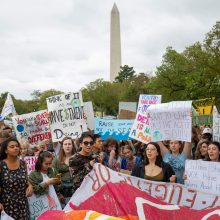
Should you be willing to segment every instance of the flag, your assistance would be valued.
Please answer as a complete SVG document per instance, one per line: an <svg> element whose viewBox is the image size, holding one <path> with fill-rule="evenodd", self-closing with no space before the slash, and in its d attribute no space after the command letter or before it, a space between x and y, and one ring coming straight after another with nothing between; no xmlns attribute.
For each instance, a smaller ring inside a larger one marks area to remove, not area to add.
<svg viewBox="0 0 220 220"><path fill-rule="evenodd" d="M16 113L15 107L14 106L13 101L10 94L8 92L7 98L4 105L0 116L0 120L2 120L7 116L10 114L15 115Z"/></svg>

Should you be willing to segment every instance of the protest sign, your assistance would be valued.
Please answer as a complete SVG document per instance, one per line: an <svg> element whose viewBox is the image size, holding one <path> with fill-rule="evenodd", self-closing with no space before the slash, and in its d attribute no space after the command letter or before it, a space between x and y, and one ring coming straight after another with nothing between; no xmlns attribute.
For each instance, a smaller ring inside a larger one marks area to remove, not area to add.
<svg viewBox="0 0 220 220"><path fill-rule="evenodd" d="M213 109L215 102L215 97L211 97L213 98L209 98L197 100L193 100L193 104L192 102L193 107L197 113L197 114L202 115L209 115L213 113Z"/></svg>
<svg viewBox="0 0 220 220"><path fill-rule="evenodd" d="M217 195L204 192L200 191L201 190L192 189L180 184L167 183L161 182L155 182L116 172L100 164L95 163L93 170L85 177L83 182L81 185L73 195L70 201L64 209L65 211L72 210L73 204L75 209L78 208L84 208L82 207L90 198L94 198L94 195L108 183L127 183L133 187L145 192L160 201L175 205L188 207L192 209L201 210L210 208L214 208L220 205L220 197ZM127 191L121 187L121 191L132 193L135 190ZM128 201L125 195L126 200L125 205L128 205ZM118 194L115 195L118 195L113 198L119 198ZM120 205L122 205L120 198L119 200ZM93 203L97 205L93 200ZM106 203L104 203L106 207Z"/></svg>
<svg viewBox="0 0 220 220"><path fill-rule="evenodd" d="M95 121L95 131L94 129L95 134L97 134L101 135L102 139L105 140L110 137L114 138L117 140L128 140L129 133L131 128L134 121L132 120L118 120L112 119L114 120L96 118Z"/></svg>
<svg viewBox="0 0 220 220"><path fill-rule="evenodd" d="M197 116L193 116L192 121L192 125L195 126L203 126L210 125L210 127L213 123L213 116L211 115L195 115Z"/></svg>
<svg viewBox="0 0 220 220"><path fill-rule="evenodd" d="M48 194L40 195L42 196L37 196L34 194L30 197L28 197L28 201L30 213L30 220L35 220L43 213L48 210L62 210L60 203L54 188L51 184L49 187L49 189Z"/></svg>
<svg viewBox="0 0 220 220"><path fill-rule="evenodd" d="M12 119L15 129L16 135L19 141L21 141L28 140L30 144L31 143L35 144L46 139L50 139L51 135L49 127L49 123L47 117L47 111L45 110L41 110L43 111L34 112L26 114L14 116Z"/></svg>
<svg viewBox="0 0 220 220"><path fill-rule="evenodd" d="M139 98L139 102L137 110L136 118L130 132L129 137L130 137L137 140L142 142L147 143L151 141L150 124L150 120L149 115L147 112L149 106L161 103L161 95L145 95L141 94Z"/></svg>
<svg viewBox="0 0 220 220"><path fill-rule="evenodd" d="M195 189L204 191L209 193L213 193L217 195L220 195L220 163L216 162L197 160L186 160L185 167L185 172L187 176L187 180L185 180L185 186Z"/></svg>
<svg viewBox="0 0 220 220"><path fill-rule="evenodd" d="M93 105L91 101L87 102L84 102L84 112L86 116L87 125L90 130L94 130L95 119L94 116Z"/></svg>
<svg viewBox="0 0 220 220"><path fill-rule="evenodd" d="M213 112L213 141L215 141L220 142L220 114L219 114L217 109L215 105Z"/></svg>
<svg viewBox="0 0 220 220"><path fill-rule="evenodd" d="M136 112L137 107L137 103L135 102L119 102L119 112L120 114L121 110L126 110L134 112Z"/></svg>
<svg viewBox="0 0 220 220"><path fill-rule="evenodd" d="M87 131L87 127L83 109L83 103L82 96L80 92L75 92L77 93L69 93L57 95L47 98L47 102L48 110L50 117L50 128L53 142L61 141L64 137L68 136L74 138L80 137L79 136L83 133L81 132Z"/></svg>
<svg viewBox="0 0 220 220"><path fill-rule="evenodd" d="M191 109L192 101L175 101L173 102L166 103L155 105L153 105L148 108L148 112L150 116L150 126L151 136L153 141L174 140L186 141L191 142L191 131L192 126Z"/></svg>
<svg viewBox="0 0 220 220"><path fill-rule="evenodd" d="M119 116L118 114L118 119L135 119L136 115L136 112L128 111L130 110L125 110L121 109L120 112Z"/></svg>
<svg viewBox="0 0 220 220"><path fill-rule="evenodd" d="M26 156L22 158L20 158L24 161L25 161L27 168L28 176L30 173L31 172L35 170L35 165L38 157L36 156Z"/></svg>

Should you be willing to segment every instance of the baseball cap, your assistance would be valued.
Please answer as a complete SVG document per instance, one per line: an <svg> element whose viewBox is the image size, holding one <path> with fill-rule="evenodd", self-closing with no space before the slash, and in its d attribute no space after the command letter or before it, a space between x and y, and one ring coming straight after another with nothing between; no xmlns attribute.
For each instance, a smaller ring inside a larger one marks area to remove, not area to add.
<svg viewBox="0 0 220 220"><path fill-rule="evenodd" d="M204 134L212 134L212 129L210 128L206 128L208 127L204 128L203 132L201 133Z"/></svg>

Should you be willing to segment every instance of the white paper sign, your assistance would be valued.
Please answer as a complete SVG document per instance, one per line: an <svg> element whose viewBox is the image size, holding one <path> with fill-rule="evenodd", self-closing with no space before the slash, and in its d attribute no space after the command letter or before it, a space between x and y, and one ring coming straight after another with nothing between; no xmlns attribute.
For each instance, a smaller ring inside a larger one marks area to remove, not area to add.
<svg viewBox="0 0 220 220"><path fill-rule="evenodd" d="M30 216L31 216L30 220L35 220L43 213L48 210L62 210L59 200L53 186L51 185L50 184L48 194L37 196L34 194L30 197L28 197L28 200L30 212Z"/></svg>
<svg viewBox="0 0 220 220"><path fill-rule="evenodd" d="M187 176L187 180L185 180L185 186L195 189L204 191L209 193L213 193L217 195L220 195L220 163L216 162L197 160L186 160L185 167L185 172Z"/></svg>
<svg viewBox="0 0 220 220"><path fill-rule="evenodd" d="M52 138L53 142L61 141L64 137L68 136L73 138L77 138L78 137L85 131L87 131L87 127L83 109L83 103L82 96L80 92L76 92L78 93L69 93L57 95L47 98L47 102L48 110L50 117L50 126Z"/></svg>
<svg viewBox="0 0 220 220"><path fill-rule="evenodd" d="M144 143L147 143L151 141L150 122L149 117L150 117L147 111L150 106L153 105L161 103L161 95L147 95L141 94L139 98L139 102L137 110L136 118L130 132L129 137L135 139Z"/></svg>
<svg viewBox="0 0 220 220"><path fill-rule="evenodd" d="M213 114L213 141L215 141L220 142L220 114L219 114L217 109L215 105L214 107Z"/></svg>
<svg viewBox="0 0 220 220"><path fill-rule="evenodd" d="M14 127L15 127L16 135L19 141L29 140L27 141L32 144L32 143L35 144L46 139L50 139L51 135L49 127L49 123L47 117L47 110L44 110L40 111L34 112L26 114L18 115L17 115L12 118Z"/></svg>
<svg viewBox="0 0 220 220"><path fill-rule="evenodd" d="M86 117L87 125L90 130L94 130L94 126L95 122L94 114L93 105L91 101L87 102L84 102L84 110Z"/></svg>
<svg viewBox="0 0 220 220"><path fill-rule="evenodd" d="M191 142L191 130L192 124L191 111L192 101L175 101L173 102L166 103L155 105L153 105L148 108L148 112L150 116L150 128L151 136L153 141L174 140L186 141Z"/></svg>

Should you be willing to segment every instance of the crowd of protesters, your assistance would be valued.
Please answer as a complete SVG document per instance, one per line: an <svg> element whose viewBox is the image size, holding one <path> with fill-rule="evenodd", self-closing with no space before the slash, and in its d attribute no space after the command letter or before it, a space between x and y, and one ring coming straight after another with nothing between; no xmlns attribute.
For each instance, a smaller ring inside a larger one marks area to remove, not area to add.
<svg viewBox="0 0 220 220"><path fill-rule="evenodd" d="M187 178L184 174L185 164L185 159L190 159L220 162L220 143L216 142L212 142L212 130L209 126L202 129L198 127L192 129L192 143L171 140L160 142L151 142L146 144L133 140L118 141L112 138L103 141L101 136L94 134L90 131L82 133L81 137L74 140L70 137L66 137L60 142L53 143L52 140L45 140L39 143L35 146L30 144L26 141L19 143L10 127L1 123L0 134L0 209L5 210L7 214L17 220L28 220L30 215L27 198L33 194L40 195L47 194L50 186L54 189L63 208L67 204L73 194L80 186L85 176L92 170L95 163L101 163L114 171L121 172L141 178L149 180L184 184L184 179ZM35 170L28 176L25 162L22 159L27 156L37 156L37 161L35 165Z"/></svg>

